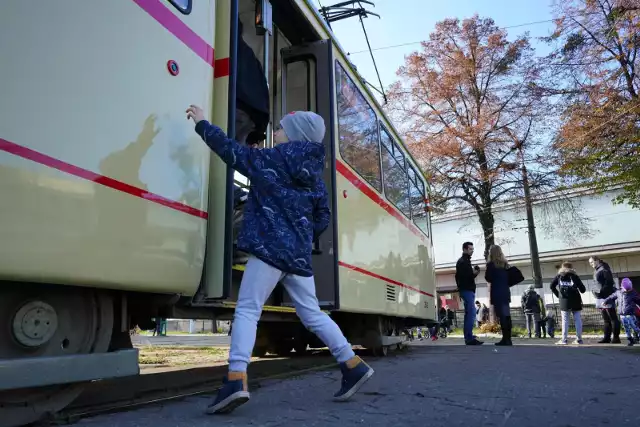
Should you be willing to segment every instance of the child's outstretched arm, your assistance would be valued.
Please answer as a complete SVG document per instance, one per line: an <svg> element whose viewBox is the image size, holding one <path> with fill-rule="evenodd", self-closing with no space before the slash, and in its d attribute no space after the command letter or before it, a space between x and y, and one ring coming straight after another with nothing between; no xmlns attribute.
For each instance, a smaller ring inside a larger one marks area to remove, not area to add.
<svg viewBox="0 0 640 427"><path fill-rule="evenodd" d="M319 238L322 233L326 230L329 224L330 218L330 211L328 203L328 196L325 184L322 180L320 183L320 190L322 194L317 201L315 206L313 215L314 235L314 239Z"/></svg>
<svg viewBox="0 0 640 427"><path fill-rule="evenodd" d="M264 154L259 150L254 150L242 145L230 138L218 127L209 123L204 117L202 109L192 104L186 111L188 120L190 117L196 125L195 130L201 137L206 144L228 165L250 179L253 179L258 171L253 166L254 162L249 160L254 156L260 156Z"/></svg>
<svg viewBox="0 0 640 427"><path fill-rule="evenodd" d="M618 292L616 292L614 293L605 299L604 299L603 303L605 304L609 304L617 300L619 295L618 296Z"/></svg>

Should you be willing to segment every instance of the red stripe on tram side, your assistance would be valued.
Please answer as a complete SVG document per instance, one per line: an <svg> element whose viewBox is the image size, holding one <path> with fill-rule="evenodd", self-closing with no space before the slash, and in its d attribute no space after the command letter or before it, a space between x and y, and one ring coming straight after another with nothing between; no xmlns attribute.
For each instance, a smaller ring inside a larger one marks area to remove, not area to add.
<svg viewBox="0 0 640 427"><path fill-rule="evenodd" d="M184 204L147 191L118 180L102 175L93 172L68 163L31 149L0 138L0 150L60 171L113 189L167 207L199 218L208 219L208 213Z"/></svg>
<svg viewBox="0 0 640 427"><path fill-rule="evenodd" d="M421 239L424 243L428 243L426 236L414 224L392 205L382 198L380 194L370 187L354 172L346 164L339 160L336 160L336 170L351 183L374 202L399 221L415 235Z"/></svg>
<svg viewBox="0 0 640 427"><path fill-rule="evenodd" d="M215 59L215 53L214 48L205 41L177 16L171 11L165 3L159 0L131 0L136 4L172 34L181 41L191 50L200 57L208 64L214 68L214 78L217 78L229 76L229 58L225 58Z"/></svg>
<svg viewBox="0 0 640 427"><path fill-rule="evenodd" d="M398 281L377 274L356 266L340 261L338 261L338 264L343 267L362 274L378 279L394 285L400 287L411 290L420 294L429 296L434 298L434 295Z"/></svg>
<svg viewBox="0 0 640 427"><path fill-rule="evenodd" d="M214 78L226 77L230 75L230 58L226 58L216 59L215 61L214 74Z"/></svg>
<svg viewBox="0 0 640 427"><path fill-rule="evenodd" d="M184 213L208 220L208 213L184 204L147 191L118 180L87 170L39 152L4 139L0 139L0 150L66 173L113 189ZM214 68L214 78L229 76L229 58L215 59L215 49L205 41L177 16L160 0L131 0L208 64Z"/></svg>

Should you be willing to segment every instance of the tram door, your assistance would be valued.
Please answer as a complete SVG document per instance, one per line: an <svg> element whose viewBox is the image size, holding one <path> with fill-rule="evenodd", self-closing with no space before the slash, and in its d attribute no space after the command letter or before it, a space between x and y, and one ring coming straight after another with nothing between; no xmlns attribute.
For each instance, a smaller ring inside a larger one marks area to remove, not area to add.
<svg viewBox="0 0 640 427"><path fill-rule="evenodd" d="M335 185L335 159L333 102L334 87L332 42L325 40L281 49L282 72L281 85L283 92L281 99L283 113L302 110L314 111L324 118L326 130L324 141L326 157L324 173L324 179L329 195L329 203L332 215L329 227L314 244L313 255L313 265L317 295L320 305L324 309L338 308L337 293L338 282L336 221L337 203ZM293 306L289 296L285 294L282 305Z"/></svg>

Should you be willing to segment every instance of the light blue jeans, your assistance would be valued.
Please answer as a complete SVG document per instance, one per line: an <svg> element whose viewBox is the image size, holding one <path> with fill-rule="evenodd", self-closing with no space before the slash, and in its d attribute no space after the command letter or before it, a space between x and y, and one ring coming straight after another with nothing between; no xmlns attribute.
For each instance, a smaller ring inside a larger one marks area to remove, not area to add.
<svg viewBox="0 0 640 427"><path fill-rule="evenodd" d="M345 362L355 356L351 346L336 323L325 313L321 311L315 292L314 277L305 277L284 273L252 256L248 260L241 284L232 327L230 352L229 357L229 370L233 372L246 372L256 339L257 323L261 315L263 305L280 280L295 304L296 313L306 328L317 335L325 344L339 363Z"/></svg>
<svg viewBox="0 0 640 427"><path fill-rule="evenodd" d="M464 335L465 342L470 342L474 340L473 333L473 327L475 323L476 314L475 309L475 293L471 291L460 291L460 295L464 303L464 323L463 327Z"/></svg>
<svg viewBox="0 0 640 427"><path fill-rule="evenodd" d="M637 323L635 315L621 315L620 317L626 333L628 339L631 340L632 338L632 332L634 331L640 335L640 328Z"/></svg>

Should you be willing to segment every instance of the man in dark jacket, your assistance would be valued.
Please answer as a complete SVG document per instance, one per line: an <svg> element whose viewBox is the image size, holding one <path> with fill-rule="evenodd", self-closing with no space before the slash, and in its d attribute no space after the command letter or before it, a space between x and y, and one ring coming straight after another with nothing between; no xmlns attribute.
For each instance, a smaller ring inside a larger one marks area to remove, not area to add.
<svg viewBox="0 0 640 427"><path fill-rule="evenodd" d="M605 262L596 256L592 256L588 259L590 264L594 269L594 280L597 284L597 288L593 293L596 298L601 299L606 299L615 292L615 284L610 266ZM621 327L615 304L606 304L601 310L602 317L604 322L604 337L598 343L612 343L617 344L621 343L619 336ZM610 338L613 331L613 339Z"/></svg>
<svg viewBox="0 0 640 427"><path fill-rule="evenodd" d="M540 324L541 316L540 297L535 290L535 286L532 284L524 293L521 298L521 305L525 315L527 329L529 338L532 338L532 330L535 329L535 338L541 338Z"/></svg>
<svg viewBox="0 0 640 427"><path fill-rule="evenodd" d="M475 278L478 274L480 270L478 266L472 266L471 260L474 250L473 242L465 242L462 246L462 257L457 261L455 277L457 287L464 304L464 311L465 309L463 330L466 345L479 345L484 344L473 336L473 329L475 322L475 295L476 289Z"/></svg>

